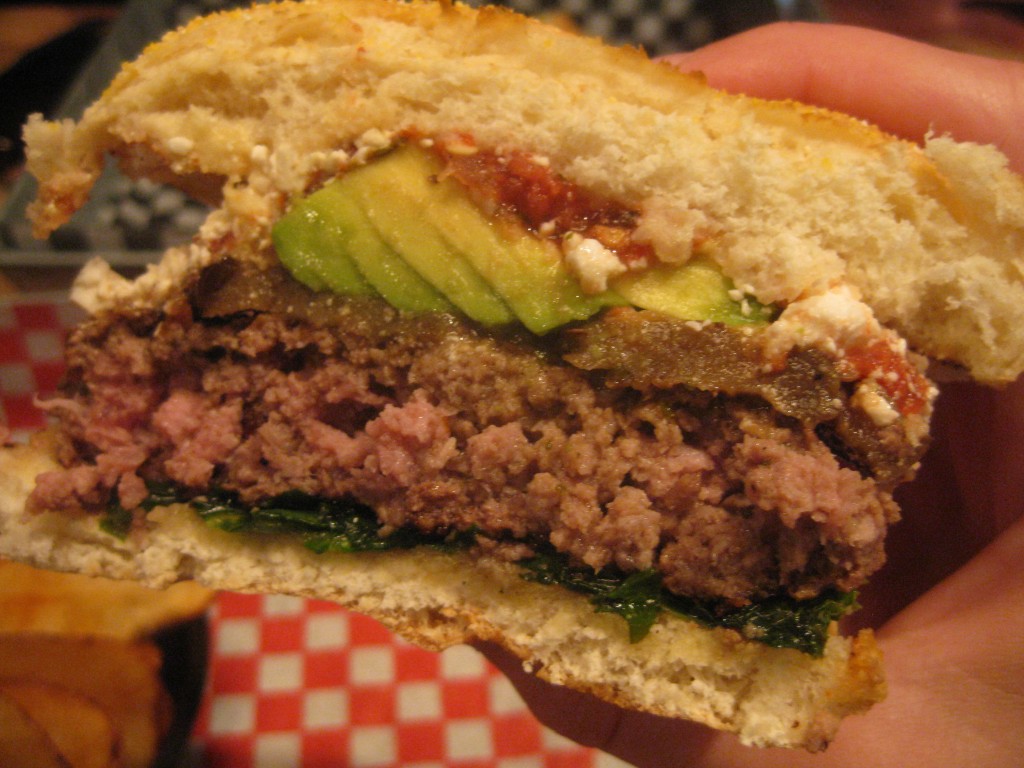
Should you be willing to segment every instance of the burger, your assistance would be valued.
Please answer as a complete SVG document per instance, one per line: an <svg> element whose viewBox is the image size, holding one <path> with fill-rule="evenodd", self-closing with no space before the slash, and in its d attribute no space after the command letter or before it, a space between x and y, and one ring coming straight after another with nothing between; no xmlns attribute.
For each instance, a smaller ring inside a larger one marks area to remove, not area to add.
<svg viewBox="0 0 1024 768"><path fill-rule="evenodd" d="M881 658L869 629L847 638L837 628L883 560L886 531L900 516L892 491L913 476L927 447L938 373L999 386L1024 369L1024 187L997 150L932 135L917 146L851 118L807 106L725 94L634 49L616 48L493 7L476 10L448 2L311 0L260 5L198 19L144 49L76 123L31 118L25 129L29 169L40 185L28 215L44 237L81 207L109 156L126 174L175 185L211 207L195 238L130 280L97 258L82 269L71 295L90 315L67 339L67 375L58 396L45 402L50 428L0 454L0 555L47 567L137 580L156 587L191 578L216 589L294 594L336 601L431 649L480 640L499 643L540 676L630 707L734 731L745 744L823 749L845 715L863 711L885 695Z"/></svg>

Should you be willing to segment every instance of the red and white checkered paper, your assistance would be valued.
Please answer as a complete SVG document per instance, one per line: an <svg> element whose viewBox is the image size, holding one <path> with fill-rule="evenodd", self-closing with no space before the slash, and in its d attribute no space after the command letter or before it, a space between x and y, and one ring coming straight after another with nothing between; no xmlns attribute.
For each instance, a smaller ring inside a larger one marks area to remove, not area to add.
<svg viewBox="0 0 1024 768"><path fill-rule="evenodd" d="M190 765L212 768L318 768L388 766L456 766L460 768L617 768L625 764L599 751L581 747L548 730L533 717L509 682L475 650L461 645L436 655L404 642L367 617L350 613L333 604L290 597L220 594L210 611L210 656L206 688L189 749ZM54 392L63 370L61 350L66 332L81 316L80 311L59 299L33 298L0 302L0 414L17 441L44 424L42 413L33 405L35 396Z"/></svg>

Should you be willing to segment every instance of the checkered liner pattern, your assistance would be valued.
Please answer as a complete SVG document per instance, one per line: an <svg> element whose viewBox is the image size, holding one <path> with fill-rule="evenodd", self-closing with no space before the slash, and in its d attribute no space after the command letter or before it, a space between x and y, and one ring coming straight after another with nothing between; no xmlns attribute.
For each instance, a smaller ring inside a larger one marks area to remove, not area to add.
<svg viewBox="0 0 1024 768"><path fill-rule="evenodd" d="M454 766L460 768L620 768L624 764L606 754L569 742L538 723L509 682L475 650L461 645L436 655L406 643L369 618L347 612L333 604L290 597L223 594L216 599L210 617L210 655L206 689L190 745L189 764L206 768L305 768L393 766ZM43 425L43 415L34 405L34 393L53 394L63 370L61 355L63 338L82 313L60 301L0 302L0 412L17 440Z"/></svg>
<svg viewBox="0 0 1024 768"><path fill-rule="evenodd" d="M332 604L279 596L224 595L217 601L212 619L210 690L197 723L194 748L208 768L247 766L485 766L574 768L621 765L618 761L567 741L537 723L509 682L477 652L463 645L435 655L404 642L368 618L346 612Z"/></svg>
<svg viewBox="0 0 1024 768"><path fill-rule="evenodd" d="M64 339L68 330L82 315L81 310L65 302L57 301L34 300L14 302L0 302L0 424L6 424L17 440L23 439L29 432L42 426L44 422L43 414L34 404L36 396L45 397L54 393L64 370L62 355Z"/></svg>

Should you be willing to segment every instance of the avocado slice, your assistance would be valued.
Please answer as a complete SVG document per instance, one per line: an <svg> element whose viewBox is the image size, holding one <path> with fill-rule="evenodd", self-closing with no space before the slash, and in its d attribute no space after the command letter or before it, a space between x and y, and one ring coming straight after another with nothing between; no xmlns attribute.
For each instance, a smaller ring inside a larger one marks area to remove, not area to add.
<svg viewBox="0 0 1024 768"><path fill-rule="evenodd" d="M413 311L454 311L453 305L382 240L373 225L347 188L343 179L330 183L303 201L302 205L312 203L323 212L329 212L336 230L343 234L346 253L369 284L391 305L398 309Z"/></svg>
<svg viewBox="0 0 1024 768"><path fill-rule="evenodd" d="M324 206L324 199L315 194L302 200L277 221L272 231L272 242L282 263L296 279L315 290L329 290L342 295L373 295L377 292L364 277L351 257L346 230L340 226L330 206Z"/></svg>
<svg viewBox="0 0 1024 768"><path fill-rule="evenodd" d="M768 323L772 318L772 309L750 298L735 300L735 287L708 258L697 257L683 264L659 264L641 271L629 272L610 280L610 286L632 305L644 309L655 310L674 317L687 320L719 322L732 325Z"/></svg>
<svg viewBox="0 0 1024 768"><path fill-rule="evenodd" d="M348 183L347 188L381 240L449 301L470 318L486 325L508 324L515 321L515 316L492 288L465 258L445 241L435 223L427 219L417 201L405 188L405 179L396 178L388 164L381 160L349 174L341 180Z"/></svg>
<svg viewBox="0 0 1024 768"><path fill-rule="evenodd" d="M488 216L471 201L457 181L437 176L442 168L427 154L413 147L404 147L379 162L380 171L393 175L398 195L408 203L410 211L415 211L434 226L444 241L473 267L501 298L523 325L538 335L574 321L587 319L605 307L626 302L610 291L588 296L566 266L560 250L553 242L532 235L519 222L506 218Z"/></svg>
<svg viewBox="0 0 1024 768"><path fill-rule="evenodd" d="M442 184L434 198L428 201L428 210L439 216L444 211L448 224L444 231L444 237L468 257L482 275L490 282L527 328L538 335L569 323L587 319L606 307L626 304L625 300L610 290L594 295L585 295L578 281L567 268L560 250L552 241L529 235L518 223L501 219L489 219L451 184Z"/></svg>
<svg viewBox="0 0 1024 768"><path fill-rule="evenodd" d="M459 311L487 326L520 322L536 335L590 317L606 307L627 304L687 320L743 324L770 323L773 309L738 296L733 285L709 259L697 257L682 265L662 264L612 277L609 290L596 295L586 295L555 244L530 232L512 216L490 216L477 207L457 181L443 177L441 162L417 146L406 145L351 171L300 201L274 226L273 239L282 262L298 280L317 290L328 289L344 295L379 295L396 308L417 311Z"/></svg>
<svg viewBox="0 0 1024 768"><path fill-rule="evenodd" d="M272 238L281 262L295 278L317 291L327 289L342 295L379 295L398 309L452 311L455 307L473 319L488 325L512 323L516 317L469 263L453 250L407 198L387 167L374 163L351 172L299 201L273 226Z"/></svg>

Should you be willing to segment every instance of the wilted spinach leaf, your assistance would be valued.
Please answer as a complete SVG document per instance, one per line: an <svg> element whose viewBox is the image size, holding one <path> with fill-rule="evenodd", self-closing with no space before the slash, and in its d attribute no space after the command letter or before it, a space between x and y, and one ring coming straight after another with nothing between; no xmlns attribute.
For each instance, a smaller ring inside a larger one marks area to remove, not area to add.
<svg viewBox="0 0 1024 768"><path fill-rule="evenodd" d="M126 539L132 525L133 519L133 514L122 507L118 504L113 504L106 512L100 520L99 525L100 529L109 534L121 540Z"/></svg>
<svg viewBox="0 0 1024 768"><path fill-rule="evenodd" d="M650 570L626 574L610 568L594 573L591 569L571 565L565 555L548 548L536 556L521 563L526 570L525 579L546 584L556 584L587 595L597 611L619 614L628 623L631 642L637 642L645 637L663 610L710 627L723 627L737 630L747 638L773 647L793 648L819 658L823 653L830 623L857 609L855 593L826 593L816 598L799 601L787 596L775 597L743 607L735 607L720 601L696 600L671 593L663 587L660 573Z"/></svg>
<svg viewBox="0 0 1024 768"><path fill-rule="evenodd" d="M627 622L631 642L642 641L664 610L706 626L734 629L747 638L777 648L793 648L819 658L824 651L830 623L857 609L856 593L829 592L807 601L780 595L739 608L721 601L697 600L673 594L663 587L661 574L653 569L627 574L615 568L594 569L572 564L568 556L555 550L550 544L533 541L534 556L519 562L525 579L543 584L560 586L588 596L596 611L617 614ZM169 486L152 487L150 497L142 506L147 509L171 503L188 502L208 525L228 532L296 535L311 551L348 553L405 549L425 545L450 551L468 548L478 539L477 530L425 533L409 526L383 533L375 512L370 507L345 499L324 499L293 491L255 505L242 504L234 493L220 491L192 498ZM115 504L101 523L106 531L124 538L131 524L132 515Z"/></svg>

